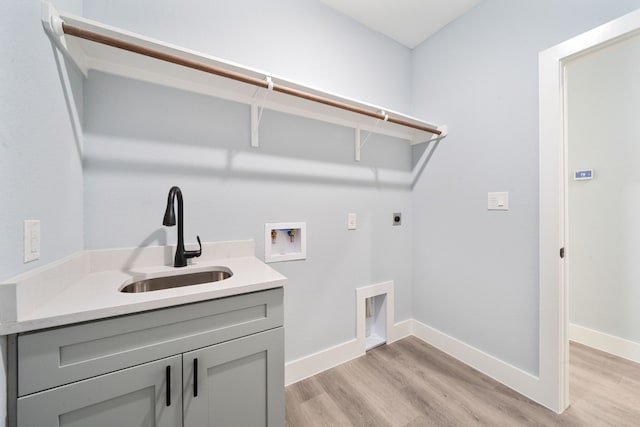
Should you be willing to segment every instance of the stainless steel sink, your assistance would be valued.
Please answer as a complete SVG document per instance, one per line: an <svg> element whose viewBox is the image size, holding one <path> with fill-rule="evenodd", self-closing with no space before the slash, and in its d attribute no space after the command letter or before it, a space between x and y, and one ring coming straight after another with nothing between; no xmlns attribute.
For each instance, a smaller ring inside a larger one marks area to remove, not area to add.
<svg viewBox="0 0 640 427"><path fill-rule="evenodd" d="M201 272L153 278L136 281L123 287L119 292L132 293L148 292L172 288L215 282L227 279L233 275L231 271L227 270L213 270Z"/></svg>

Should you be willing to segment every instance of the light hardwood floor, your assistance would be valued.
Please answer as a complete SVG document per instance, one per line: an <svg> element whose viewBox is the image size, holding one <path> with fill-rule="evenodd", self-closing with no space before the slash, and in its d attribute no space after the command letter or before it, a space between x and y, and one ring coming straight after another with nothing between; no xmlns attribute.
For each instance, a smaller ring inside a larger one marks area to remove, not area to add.
<svg viewBox="0 0 640 427"><path fill-rule="evenodd" d="M561 415L557 415L414 337L410 337L370 351L364 356L287 387L286 392L286 419L288 427L333 426L594 426L640 426L640 365L573 343L571 345L571 407Z"/></svg>

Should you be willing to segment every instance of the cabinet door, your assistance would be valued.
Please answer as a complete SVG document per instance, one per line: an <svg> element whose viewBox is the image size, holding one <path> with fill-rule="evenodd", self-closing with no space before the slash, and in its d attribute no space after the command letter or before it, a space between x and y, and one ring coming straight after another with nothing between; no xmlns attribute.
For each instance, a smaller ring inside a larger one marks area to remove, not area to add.
<svg viewBox="0 0 640 427"><path fill-rule="evenodd" d="M216 426L221 427L253 427L262 426L279 427L284 426L284 332L282 327L183 354L183 378L184 382L183 399L184 427Z"/></svg>
<svg viewBox="0 0 640 427"><path fill-rule="evenodd" d="M174 427L181 425L182 385L182 356L174 356L59 387L23 397L18 399L17 418L19 427L40 427L49 426L72 427L139 427L143 426ZM170 389L170 402L167 394Z"/></svg>

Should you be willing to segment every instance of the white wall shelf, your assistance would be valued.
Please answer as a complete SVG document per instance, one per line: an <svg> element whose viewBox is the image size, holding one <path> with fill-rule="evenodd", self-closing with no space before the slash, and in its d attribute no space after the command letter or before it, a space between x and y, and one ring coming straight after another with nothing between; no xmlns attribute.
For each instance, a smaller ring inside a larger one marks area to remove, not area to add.
<svg viewBox="0 0 640 427"><path fill-rule="evenodd" d="M260 111L264 108L353 128L354 134L356 160L359 160L360 149L366 140L367 132L395 137L416 144L446 137L446 126L440 126L380 107L312 88L244 66L80 17L57 11L49 2L44 1L42 17L43 26L57 47L75 64L85 77L89 79L91 70L122 76L247 104L251 106L252 133L251 146L259 146L258 131ZM364 142L360 140L361 131L365 132Z"/></svg>

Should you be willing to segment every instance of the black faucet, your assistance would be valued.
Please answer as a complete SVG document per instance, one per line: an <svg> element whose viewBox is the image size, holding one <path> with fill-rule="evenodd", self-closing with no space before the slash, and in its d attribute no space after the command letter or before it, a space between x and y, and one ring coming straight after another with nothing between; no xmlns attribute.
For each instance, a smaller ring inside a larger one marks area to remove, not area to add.
<svg viewBox="0 0 640 427"><path fill-rule="evenodd" d="M185 250L184 247L183 224L183 200L181 191L179 187L173 186L169 191L166 210L164 215L163 224L165 226L172 226L176 225L176 221L174 205L174 200L177 196L178 206L178 224L177 239L178 239L174 263L174 267L183 267L187 265L187 259L200 256L202 252L201 242L199 236L196 237L199 245L199 250Z"/></svg>

